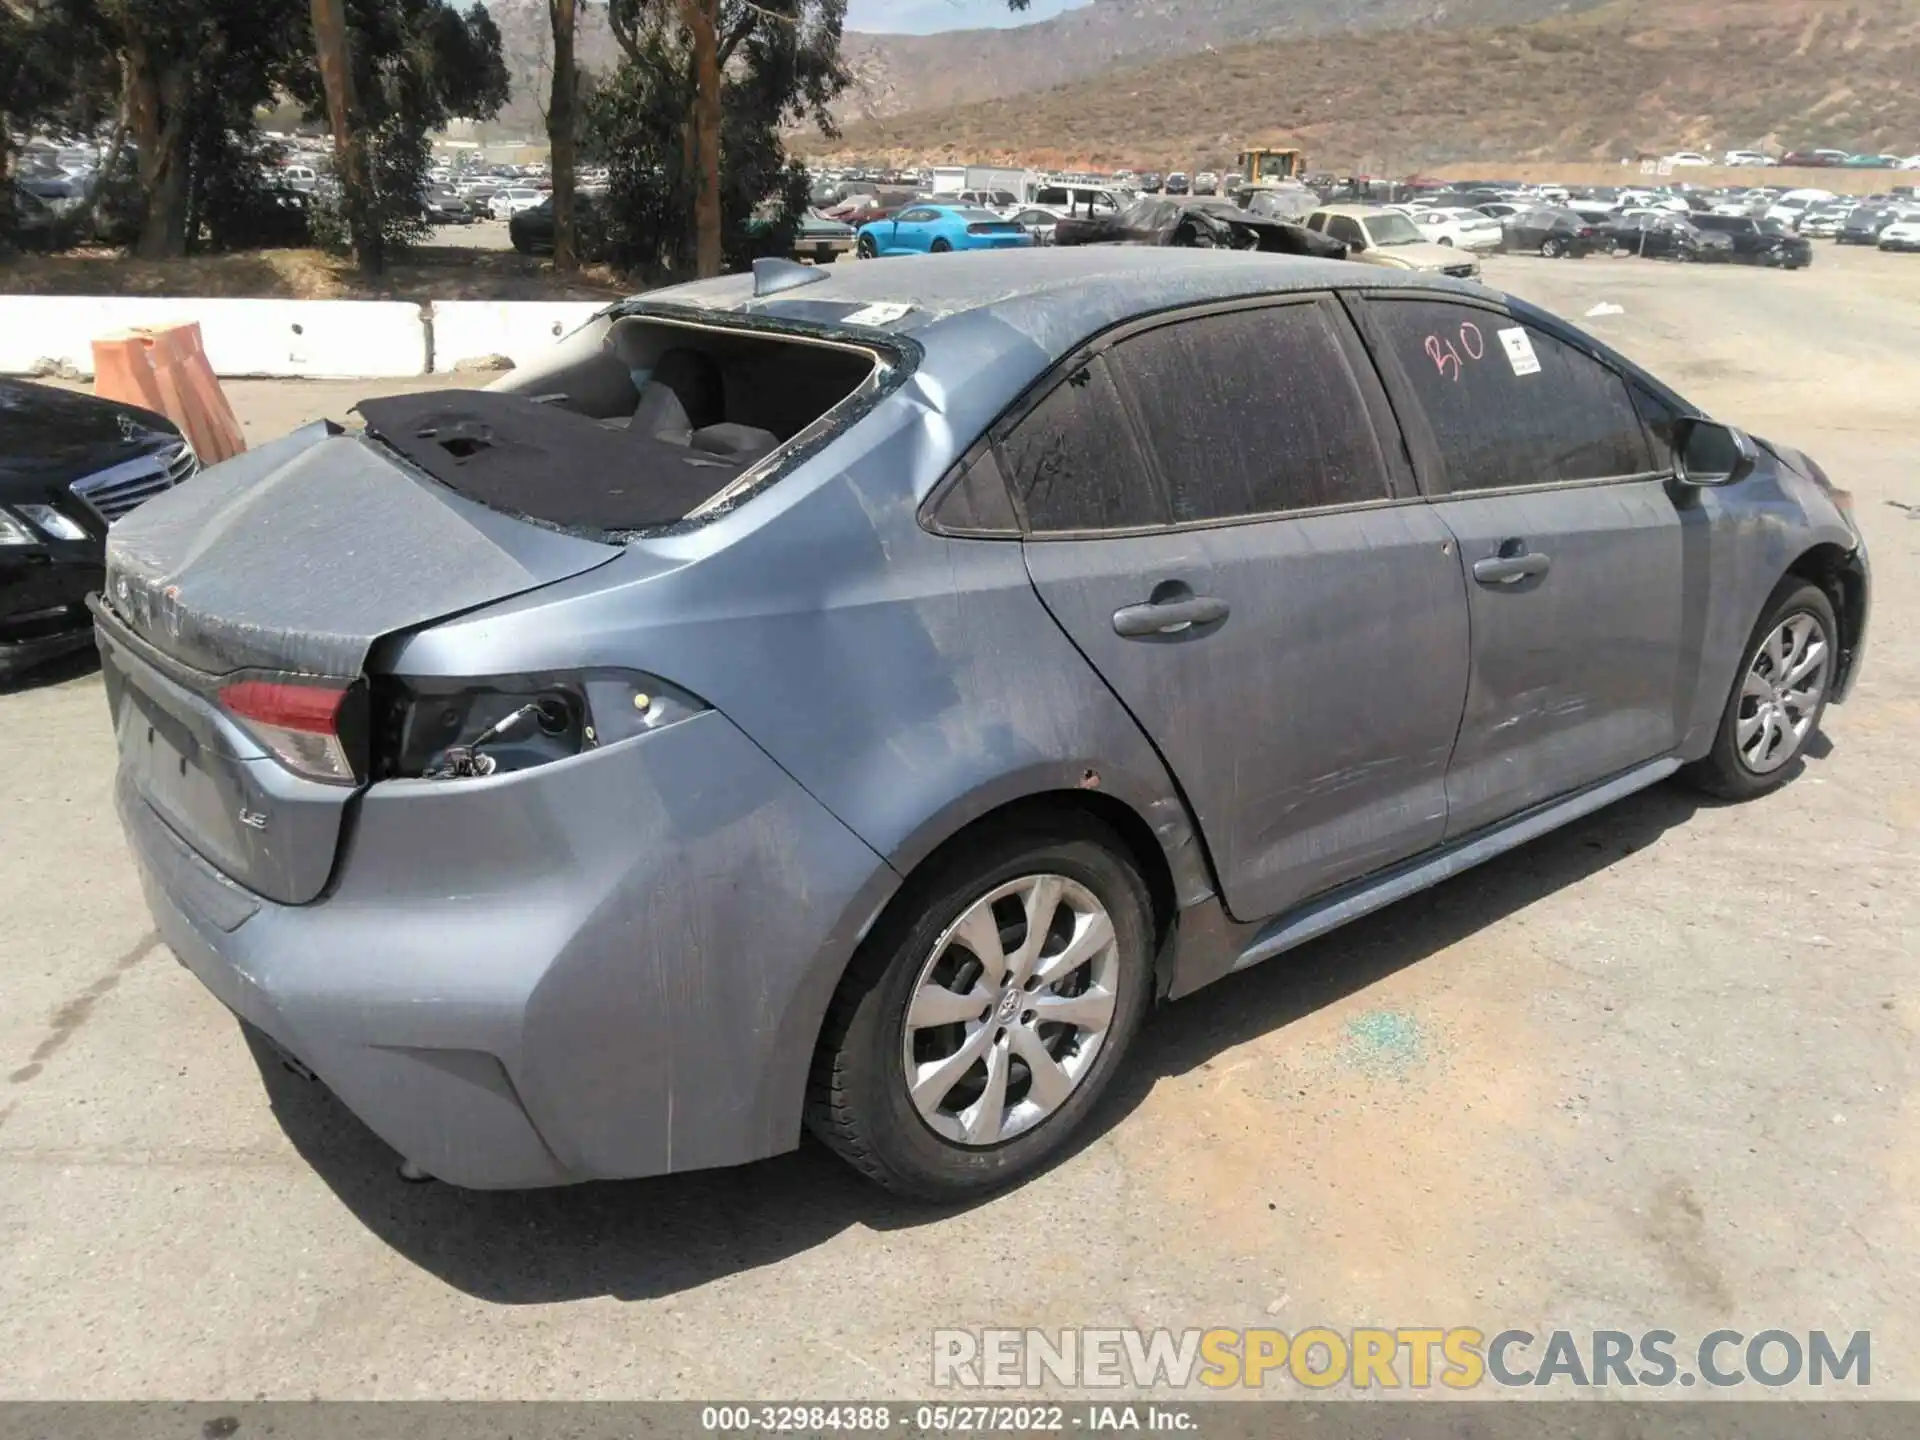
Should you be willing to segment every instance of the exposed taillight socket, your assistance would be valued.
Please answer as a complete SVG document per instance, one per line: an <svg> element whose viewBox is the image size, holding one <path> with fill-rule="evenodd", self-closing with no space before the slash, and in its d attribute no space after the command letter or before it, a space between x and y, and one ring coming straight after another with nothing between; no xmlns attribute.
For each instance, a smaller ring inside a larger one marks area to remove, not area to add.
<svg viewBox="0 0 1920 1440"><path fill-rule="evenodd" d="M655 676L627 670L595 669L458 678L380 676L373 681L369 709L370 746L368 775L374 780L480 778L532 768L668 726L707 708L703 702Z"/></svg>

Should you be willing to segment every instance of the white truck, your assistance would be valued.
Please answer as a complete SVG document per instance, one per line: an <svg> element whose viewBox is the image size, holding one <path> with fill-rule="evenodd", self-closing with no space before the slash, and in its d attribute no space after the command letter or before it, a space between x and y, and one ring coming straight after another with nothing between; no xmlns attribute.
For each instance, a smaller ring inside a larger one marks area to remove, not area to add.
<svg viewBox="0 0 1920 1440"><path fill-rule="evenodd" d="M932 166L929 192L932 197L957 196L964 192L1005 192L1013 195L1018 204L1029 203L1042 178L1033 170L1018 167L969 166Z"/></svg>

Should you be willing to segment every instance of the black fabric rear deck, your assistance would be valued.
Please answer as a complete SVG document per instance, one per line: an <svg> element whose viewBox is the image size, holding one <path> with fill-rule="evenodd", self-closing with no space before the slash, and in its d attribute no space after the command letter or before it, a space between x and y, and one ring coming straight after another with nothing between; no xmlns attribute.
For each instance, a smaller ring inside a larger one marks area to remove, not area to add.
<svg viewBox="0 0 1920 1440"><path fill-rule="evenodd" d="M375 436L460 495L493 508L575 529L624 532L678 521L733 480L743 469L738 460L602 425L555 404L542 404L524 396L465 390L450 390L365 400L357 407Z"/></svg>

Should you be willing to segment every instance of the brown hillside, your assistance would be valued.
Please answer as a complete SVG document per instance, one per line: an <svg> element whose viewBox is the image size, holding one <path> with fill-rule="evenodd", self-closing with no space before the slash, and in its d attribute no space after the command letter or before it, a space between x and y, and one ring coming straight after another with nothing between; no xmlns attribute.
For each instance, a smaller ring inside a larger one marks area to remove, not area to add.
<svg viewBox="0 0 1920 1440"><path fill-rule="evenodd" d="M1213 51L1227 45L1414 27L1450 27L1531 22L1593 8L1607 0L1090 0L1049 20L1005 29L978 29L921 36L847 34L842 50L855 79L840 109L848 120L1004 97L1077 81L1122 66Z"/></svg>
<svg viewBox="0 0 1920 1440"><path fill-rule="evenodd" d="M1529 22L1591 8L1608 0L1091 0L1048 20L1005 29L976 29L921 36L849 32L842 51L854 81L833 110L844 121L997 97L1072 82L1122 65L1203 52L1221 45L1387 28ZM551 81L548 0L492 0L489 7L502 32L513 88L509 119L538 128ZM581 63L590 70L608 70L620 60L602 5L581 6L577 46Z"/></svg>
<svg viewBox="0 0 1920 1440"><path fill-rule="evenodd" d="M1285 139L1331 167L1395 174L1456 160L1613 160L1642 151L1817 144L1912 155L1920 144L1920 0L1611 0L1593 11L1521 26L1390 31L1238 46L1019 96L877 119L850 126L831 152L900 161L962 159L1076 167L1221 165L1246 143ZM828 153L815 138L796 139L813 153Z"/></svg>

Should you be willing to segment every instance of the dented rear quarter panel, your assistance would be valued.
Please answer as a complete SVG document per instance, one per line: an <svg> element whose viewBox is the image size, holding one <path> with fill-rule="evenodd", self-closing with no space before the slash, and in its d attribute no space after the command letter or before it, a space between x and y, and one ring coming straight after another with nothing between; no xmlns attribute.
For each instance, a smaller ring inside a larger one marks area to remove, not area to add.
<svg viewBox="0 0 1920 1440"><path fill-rule="evenodd" d="M741 1125L708 1124L709 1136L751 1134L768 1154L796 1142L808 1061L833 992L859 941L904 875L975 818L1038 793L1094 788L1130 807L1155 833L1183 903L1212 891L1204 854L1178 792L1140 729L1040 605L1017 540L956 539L932 534L918 523L918 503L1046 360L1029 336L972 316L941 355L797 471L698 531L635 541L605 569L426 629L399 642L381 662L401 675L505 674L606 664L656 674L708 702L807 798L873 852L872 874L815 888L804 885L810 839L803 831L774 840L749 825L731 842L682 840L635 794L631 834L602 830L605 911L541 986L528 1020L543 1075L597 1065L609 1090L645 1107L662 1078L660 1056L593 1060L618 1040L625 998L676 988L674 1053L739 1055L743 1016L769 1060L752 1068L758 1107ZM674 1169L696 1153L681 1126L725 1088L676 1085ZM681 851L676 887L659 890L661 849ZM644 772L655 762L647 741L625 762ZM692 992L712 985L733 1001L716 1007ZM584 815L601 816L607 797L583 794ZM370 835L379 818L370 805L358 822ZM717 774L704 782L720 798L727 786ZM586 1078L576 1074L561 1091L577 1095ZM416 819L393 817L424 839ZM555 835L555 854L578 845Z"/></svg>

